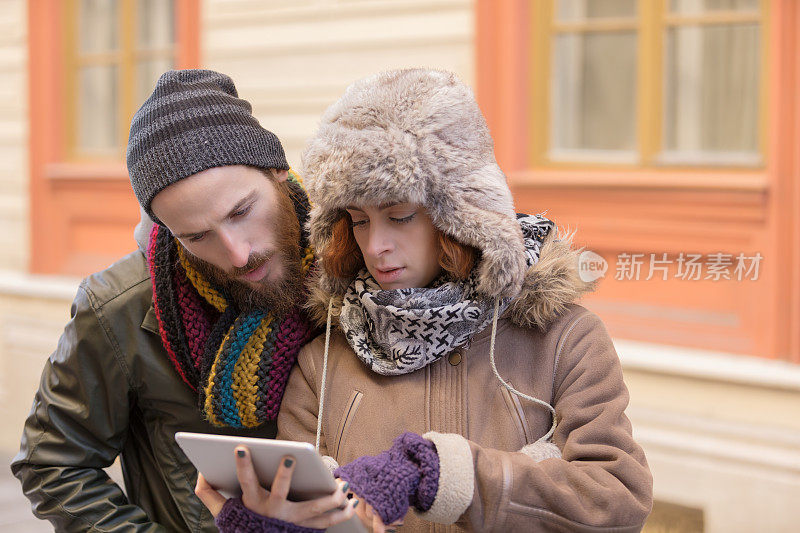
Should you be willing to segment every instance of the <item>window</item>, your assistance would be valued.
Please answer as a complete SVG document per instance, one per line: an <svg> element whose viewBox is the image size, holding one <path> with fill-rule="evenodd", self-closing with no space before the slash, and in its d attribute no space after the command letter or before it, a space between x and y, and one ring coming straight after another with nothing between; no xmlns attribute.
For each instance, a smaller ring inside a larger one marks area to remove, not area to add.
<svg viewBox="0 0 800 533"><path fill-rule="evenodd" d="M556 0L536 3L533 12L535 23L534 44L539 53L534 63L534 84L544 84L532 92L544 101L532 103L547 120L535 125L533 156L537 165L572 163L637 165L641 166L692 165L756 166L762 164L765 69L764 52L763 7L758 0L666 0L662 1L610 0Z"/></svg>
<svg viewBox="0 0 800 533"><path fill-rule="evenodd" d="M149 95L159 75L176 64L175 4L173 0L71 0L66 21L66 39L67 61L66 65L67 113L66 151L70 159L118 158L124 151L131 119L134 112Z"/></svg>
<svg viewBox="0 0 800 533"><path fill-rule="evenodd" d="M799 264L792 247L797 241L799 164L797 115L799 90L800 6L796 0L672 0L510 1L476 0L476 92L495 141L495 155L506 174L519 211L546 212L563 227L578 231L576 242L611 260L630 252L675 257L681 253L750 255L756 252L764 256L764 275L751 285L704 280L693 285L680 283L628 284L607 277L585 303L599 312L613 336L800 361L800 337L786 308L798 309Z"/></svg>
<svg viewBox="0 0 800 533"><path fill-rule="evenodd" d="M157 78L163 71L172 68L196 68L199 64L199 21L200 3L195 0L38 0L28 3L29 88L31 201L30 216L30 271L38 273L53 273L83 276L104 267L133 249L132 230L139 218L139 209L130 187L124 158L131 116L151 92Z"/></svg>
<svg viewBox="0 0 800 533"><path fill-rule="evenodd" d="M636 148L636 109L629 104L636 100L636 31L637 25L635 0L604 2L580 0L563 0L558 2L551 37L552 48L551 93L550 157L555 160L592 159L634 161Z"/></svg>

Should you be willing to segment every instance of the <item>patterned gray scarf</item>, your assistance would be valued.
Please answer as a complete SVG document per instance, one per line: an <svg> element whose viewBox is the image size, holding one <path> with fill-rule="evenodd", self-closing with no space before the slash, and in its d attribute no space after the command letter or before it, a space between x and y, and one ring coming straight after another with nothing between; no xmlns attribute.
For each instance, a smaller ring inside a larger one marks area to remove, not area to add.
<svg viewBox="0 0 800 533"><path fill-rule="evenodd" d="M476 294L477 283L475 269L466 281L450 281L443 277L438 278L429 288L416 288L383 290L364 268L350 284L343 300L340 323L348 342L360 359L374 372L384 375L397 375L409 373L424 367L459 347L466 345L491 322L494 302ZM543 240L554 227L554 223L540 215L517 214L517 218L523 232L528 268L537 262ZM503 312L511 302L511 298L500 301L499 314Z"/></svg>

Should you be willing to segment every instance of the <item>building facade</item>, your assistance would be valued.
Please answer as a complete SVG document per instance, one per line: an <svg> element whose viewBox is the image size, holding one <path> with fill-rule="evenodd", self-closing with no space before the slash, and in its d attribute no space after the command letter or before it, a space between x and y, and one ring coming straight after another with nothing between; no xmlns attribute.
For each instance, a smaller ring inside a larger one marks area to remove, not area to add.
<svg viewBox="0 0 800 533"><path fill-rule="evenodd" d="M497 159L507 174L519 211L546 212L587 249L580 266L588 277L602 278L597 292L582 303L602 316L617 344L632 397L629 415L653 469L657 506L648 528L654 531L791 531L798 515L792 506L800 497L800 109L800 7L792 0L173 0L0 0L0 195L3 255L0 259L0 392L7 427L0 445L11 455L44 363L65 323L78 280L135 248L131 230L140 217L123 165L129 120L163 69L207 67L230 74L262 124L282 138L290 164L301 170L300 151L324 110L354 80L383 69L425 65L454 71L474 87L495 139Z"/></svg>

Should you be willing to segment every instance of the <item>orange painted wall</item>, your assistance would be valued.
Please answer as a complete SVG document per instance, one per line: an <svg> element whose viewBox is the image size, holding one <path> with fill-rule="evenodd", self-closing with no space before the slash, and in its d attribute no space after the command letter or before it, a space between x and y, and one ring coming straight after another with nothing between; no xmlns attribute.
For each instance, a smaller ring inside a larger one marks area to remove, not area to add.
<svg viewBox="0 0 800 533"><path fill-rule="evenodd" d="M531 168L529 150L531 134L530 81L532 53L530 4L523 0L500 2L477 0L477 95L495 140L497 159L507 173L519 211L537 212L544 211L561 225L576 231L576 242L601 255L609 262L609 269L598 290L583 302L602 317L613 336L782 359L800 363L800 112L798 104L800 65L800 10L793 0L773 1L769 14L769 90L767 166L764 171L684 169L639 170L591 168L575 169ZM720 252L764 255L758 280L730 281L663 279L615 280L615 263L620 253L668 254L673 260L679 252L709 254Z"/></svg>
<svg viewBox="0 0 800 533"><path fill-rule="evenodd" d="M30 158L30 184L31 272L78 275L83 276L102 268L135 248L132 231L139 218L138 206L132 193L124 161L72 161L65 157L65 85L63 68L64 58L63 53L65 5L61 0L42 0L28 3ZM176 4L178 25L177 32L178 43L177 64L180 69L199 66L199 4L197 0L179 0Z"/></svg>

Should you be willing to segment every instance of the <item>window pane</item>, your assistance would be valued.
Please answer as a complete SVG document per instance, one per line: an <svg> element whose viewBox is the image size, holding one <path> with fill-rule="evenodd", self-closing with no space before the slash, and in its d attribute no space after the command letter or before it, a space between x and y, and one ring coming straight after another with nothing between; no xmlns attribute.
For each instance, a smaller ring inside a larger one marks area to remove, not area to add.
<svg viewBox="0 0 800 533"><path fill-rule="evenodd" d="M141 49L170 47L175 41L174 0L138 0L137 9L137 48Z"/></svg>
<svg viewBox="0 0 800 533"><path fill-rule="evenodd" d="M692 155L723 152L758 152L758 122L760 37L757 23L719 26L699 26L672 28L667 31L666 50L664 144L665 150Z"/></svg>
<svg viewBox="0 0 800 533"><path fill-rule="evenodd" d="M79 10L79 50L83 53L109 52L116 49L118 45L117 4L116 0L81 0Z"/></svg>
<svg viewBox="0 0 800 533"><path fill-rule="evenodd" d="M759 7L759 0L670 0L670 11L682 14L698 14L711 11L758 11Z"/></svg>
<svg viewBox="0 0 800 533"><path fill-rule="evenodd" d="M560 21L571 21L598 18L605 18L628 17L636 15L636 0L559 0L557 7L557 19Z"/></svg>
<svg viewBox="0 0 800 533"><path fill-rule="evenodd" d="M157 59L144 60L137 63L135 75L136 89L136 103L135 107L138 109L144 101L153 91L156 82L162 73L168 70L172 69L174 65L171 58L155 58Z"/></svg>
<svg viewBox="0 0 800 533"><path fill-rule="evenodd" d="M636 34L632 32L604 32L581 34L564 34L556 37L554 50L551 121L552 149L557 150L591 150L632 151L635 147L636 57Z"/></svg>
<svg viewBox="0 0 800 533"><path fill-rule="evenodd" d="M116 66L94 66L80 68L78 74L78 150L83 153L107 153L116 151L118 144L118 130L117 113L118 107L117 70Z"/></svg>

